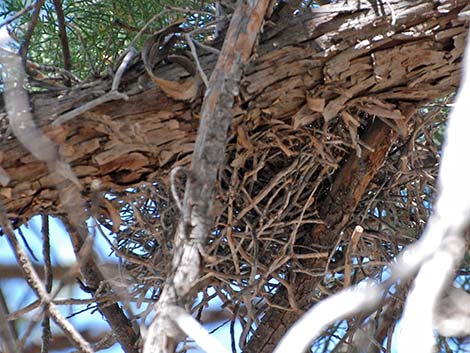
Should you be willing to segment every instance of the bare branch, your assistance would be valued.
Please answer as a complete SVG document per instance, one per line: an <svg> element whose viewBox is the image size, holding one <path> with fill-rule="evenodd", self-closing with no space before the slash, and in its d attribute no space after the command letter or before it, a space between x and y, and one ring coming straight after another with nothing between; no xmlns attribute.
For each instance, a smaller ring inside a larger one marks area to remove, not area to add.
<svg viewBox="0 0 470 353"><path fill-rule="evenodd" d="M61 43L62 48L64 68L66 71L70 71L72 67L72 63L70 51L68 43L67 35L66 31L65 18L62 6L61 0L54 0L53 2L57 15L59 30L59 35Z"/></svg>
<svg viewBox="0 0 470 353"><path fill-rule="evenodd" d="M42 217L42 225L43 247L44 268L45 280L45 287L46 291L50 294L52 290L52 284L53 278L52 269L52 265L50 253L50 243L49 224L49 220L48 216L44 214ZM51 332L50 321L48 313L45 313L42 324L43 328L42 338L41 343L41 353L47 353L49 350L49 345L51 337Z"/></svg>
<svg viewBox="0 0 470 353"><path fill-rule="evenodd" d="M173 352L177 343L184 335L174 322L170 310L175 305L187 309L190 305L196 284L199 278L202 261L203 248L207 240L210 224L210 217L218 171L223 164L225 155L226 135L231 122L234 97L238 94L242 65L250 56L263 20L269 1L261 0L241 3L234 14L227 34L225 42L210 80L201 111L201 120L185 192L182 216L177 228L173 261L173 273L166 283L156 308L156 316L151 324L144 345L144 352Z"/></svg>
<svg viewBox="0 0 470 353"><path fill-rule="evenodd" d="M111 91L107 93L74 109L56 118L52 123L53 126L58 126L96 107L102 104L110 101L123 99L127 101L128 97L126 94L115 91Z"/></svg>
<svg viewBox="0 0 470 353"><path fill-rule="evenodd" d="M28 29L23 42L20 47L18 53L25 63L26 59L27 53L31 39L38 21L40 12L45 0L37 0L36 4L34 5L35 7L32 17L28 25Z"/></svg>
<svg viewBox="0 0 470 353"><path fill-rule="evenodd" d="M113 80L112 85L111 91L68 112L56 118L52 123L53 126L58 126L98 106L102 104L110 101L123 99L128 101L128 96L124 93L118 91L119 86L122 76L126 69L129 63L135 54L135 49L131 47L125 56L115 75Z"/></svg>
<svg viewBox="0 0 470 353"><path fill-rule="evenodd" d="M350 316L354 314L372 309L380 302L382 293L381 288L370 283L364 283L359 287L352 287L341 292L324 300L312 308L293 325L282 339L274 351L274 353L288 352L297 353L305 352L309 347L311 342L322 333L323 330L336 321Z"/></svg>

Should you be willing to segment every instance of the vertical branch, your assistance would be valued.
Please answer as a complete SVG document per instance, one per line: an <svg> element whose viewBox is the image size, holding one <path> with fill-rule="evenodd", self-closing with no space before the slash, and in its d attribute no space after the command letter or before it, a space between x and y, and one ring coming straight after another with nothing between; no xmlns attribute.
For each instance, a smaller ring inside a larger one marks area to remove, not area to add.
<svg viewBox="0 0 470 353"><path fill-rule="evenodd" d="M211 219L210 214L214 197L218 171L223 165L225 157L226 135L231 123L234 100L238 93L243 64L249 59L262 24L265 13L269 4L269 0L245 0L240 3L232 18L223 47L211 77L201 110L201 119L185 193L180 219L175 236L175 247L172 265L172 274L166 283L156 307L156 316L149 328L148 335L144 344L144 353L157 352L173 352L179 340L183 339L185 335L175 322L177 314L171 309L175 307L189 309L202 266L203 249L208 237Z"/></svg>
<svg viewBox="0 0 470 353"><path fill-rule="evenodd" d="M42 218L42 225L43 247L44 271L44 275L45 287L46 291L50 294L52 290L52 282L53 278L52 273L52 268L50 252L50 244L49 223L49 219L47 215L43 213ZM45 312L42 324L43 330L41 344L41 353L47 353L49 350L49 345L51 337L51 333L50 318L49 314Z"/></svg>
<svg viewBox="0 0 470 353"><path fill-rule="evenodd" d="M66 31L65 18L62 6L61 0L54 0L54 6L57 14L59 35L61 43L63 58L64 70L70 71L72 67L71 55L68 43L67 35Z"/></svg>
<svg viewBox="0 0 470 353"><path fill-rule="evenodd" d="M23 60L24 61L26 61L26 56L29 46L33 33L38 21L41 8L46 0L38 0L36 3L32 18L30 22L29 23L27 32L24 40L20 47L19 51L18 53Z"/></svg>

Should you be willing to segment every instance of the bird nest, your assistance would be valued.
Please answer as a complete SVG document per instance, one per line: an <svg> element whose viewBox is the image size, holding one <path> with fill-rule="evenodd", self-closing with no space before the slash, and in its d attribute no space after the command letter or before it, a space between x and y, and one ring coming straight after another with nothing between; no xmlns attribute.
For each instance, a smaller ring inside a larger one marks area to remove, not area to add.
<svg viewBox="0 0 470 353"><path fill-rule="evenodd" d="M352 130L350 123L341 118L332 119L327 125L321 118L302 127L293 127L291 116L273 120L267 111L257 110L246 115L235 116L228 140L225 167L220 171L217 196L213 208L213 227L209 242L204 250L205 266L201 280L195 287L204 291L194 308L202 311L213 298L218 296L224 308L231 311L232 319L239 317L248 329L270 305L280 306L270 300L282 286L290 290L292 278L301 275L319 278L319 285L314 295L319 298L343 287L345 266L342 260L346 252L350 258L352 283L367 277L380 279L385 266L403 247L418 237L430 213L446 114L442 102L424 107L409 120L409 135L398 139L390 148L385 162L373 178L346 224L330 243L304 241L322 222L321 201L327 196L338 171L351 156L360 154L363 149L370 148L360 139L364 129L377 118L357 110L353 112L358 122ZM121 210L121 229L115 239L117 254L123 258L124 267L134 280L133 299L140 302L157 300L171 267L174 228L179 216L167 186L157 180L152 184L144 184L124 192L109 192L109 200ZM351 244L351 235L358 224L363 228L362 235ZM286 310L293 309L287 304Z"/></svg>

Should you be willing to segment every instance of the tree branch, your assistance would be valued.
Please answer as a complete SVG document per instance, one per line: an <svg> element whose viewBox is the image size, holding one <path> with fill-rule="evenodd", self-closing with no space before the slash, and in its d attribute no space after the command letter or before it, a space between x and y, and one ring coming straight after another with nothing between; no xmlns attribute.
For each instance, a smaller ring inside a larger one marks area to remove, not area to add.
<svg viewBox="0 0 470 353"><path fill-rule="evenodd" d="M62 48L63 58L64 69L68 71L72 70L72 63L70 51L68 43L67 35L66 31L65 18L62 6L61 0L54 0L53 2L57 15L59 30L59 35L61 43Z"/></svg>
<svg viewBox="0 0 470 353"><path fill-rule="evenodd" d="M214 197L218 171L223 165L225 157L226 137L231 122L234 99L238 94L243 64L249 59L262 24L269 0L243 1L234 13L226 38L215 68L211 76L201 111L201 119L184 198L182 212L175 237L175 248L172 275L166 283L156 309L156 316L150 326L144 346L144 352L173 352L178 342L184 335L174 322L171 308L177 306L189 309L202 266L203 250L208 237L211 225L210 213Z"/></svg>

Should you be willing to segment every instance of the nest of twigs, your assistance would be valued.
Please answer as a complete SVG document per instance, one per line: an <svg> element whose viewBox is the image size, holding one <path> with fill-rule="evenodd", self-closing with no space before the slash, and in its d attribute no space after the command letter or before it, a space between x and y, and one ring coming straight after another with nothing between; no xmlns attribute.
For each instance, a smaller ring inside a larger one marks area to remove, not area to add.
<svg viewBox="0 0 470 353"><path fill-rule="evenodd" d="M380 279L385 265L407 244L419 236L430 212L439 158L438 146L442 142L443 126L446 117L441 105L436 103L422 108L410 121L411 135L400 139L390 150L386 161L367 189L349 222L337 236L336 243L328 245L302 242L302 238L322 222L318 209L319 201L327 195L336 172L350 154L361 153L361 131L376 118L359 111L355 112L360 119L355 135L341 118L334 119L326 125L321 118L306 126L293 128L290 116L277 120L262 112L253 119L235 118L229 138L225 168L220 173L217 198L214 205L214 226L205 255L206 265L202 281L205 292L196 308L202 310L211 299L218 296L226 308L248 328L271 303L270 297L282 286L288 287L292 276L299 274L320 277L321 285L315 295L322 297L343 287L344 266L339 259L348 247L354 227L359 224L365 230L351 253L355 283L366 276ZM110 193L112 200L121 210L123 230L116 235L117 247L136 286L132 292L138 301L157 300L170 269L173 234L178 215L174 202L163 185L157 181L152 185L146 185L121 193Z"/></svg>

